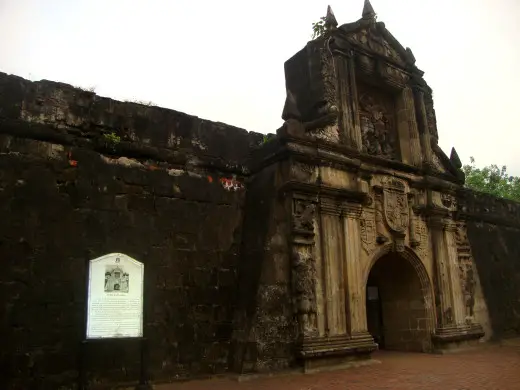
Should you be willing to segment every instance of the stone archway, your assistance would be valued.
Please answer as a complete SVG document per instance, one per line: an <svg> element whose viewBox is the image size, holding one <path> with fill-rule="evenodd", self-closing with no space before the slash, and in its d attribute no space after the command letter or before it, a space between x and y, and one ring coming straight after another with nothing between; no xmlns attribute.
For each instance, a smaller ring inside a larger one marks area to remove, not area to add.
<svg viewBox="0 0 520 390"><path fill-rule="evenodd" d="M367 328L382 349L416 352L430 352L432 348L431 336L434 328L433 295L431 283L424 265L411 249L407 248L402 252L394 252L389 245L381 251L374 257L365 282L366 290L366 300Z"/></svg>

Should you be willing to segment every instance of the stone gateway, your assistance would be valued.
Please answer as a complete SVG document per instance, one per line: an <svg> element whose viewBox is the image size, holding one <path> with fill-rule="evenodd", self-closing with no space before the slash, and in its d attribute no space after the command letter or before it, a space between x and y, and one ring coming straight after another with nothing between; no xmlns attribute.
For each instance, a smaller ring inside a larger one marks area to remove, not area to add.
<svg viewBox="0 0 520 390"><path fill-rule="evenodd" d="M448 157L438 145L438 132L431 91L410 49L403 47L377 18L369 1L365 1L361 19L339 26L329 7L323 35L312 41L285 63L287 97L282 115L284 123L277 133L266 136L161 108L115 101L64 84L47 81L33 82L0 73L0 201L4 204L0 229L0 258L3 262L0 278L0 368L2 389L70 387L77 381L79 346L84 336L84 308L90 305L90 337L147 335L147 372L154 383L226 373L248 374L299 368L305 371L369 360L376 349L422 352L443 352L520 334L520 204L465 190L462 165L454 148ZM90 385L134 384L139 376L139 353L137 343L91 343L86 371ZM85 260L93 260L91 296L83 286L89 272ZM120 313L115 329L108 313ZM113 252L128 254L104 257Z"/></svg>

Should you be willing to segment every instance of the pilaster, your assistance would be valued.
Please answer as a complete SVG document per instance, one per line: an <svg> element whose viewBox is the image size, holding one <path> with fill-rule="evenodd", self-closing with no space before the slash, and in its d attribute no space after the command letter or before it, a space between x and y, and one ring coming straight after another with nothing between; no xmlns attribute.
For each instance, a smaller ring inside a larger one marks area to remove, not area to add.
<svg viewBox="0 0 520 390"><path fill-rule="evenodd" d="M453 312L453 320L456 326L460 326L465 324L464 300L461 288L457 253L455 237L455 233L457 228L455 223L451 220L446 222L444 229L444 235L446 248L449 277L449 281L451 288L451 293Z"/></svg>
<svg viewBox="0 0 520 390"><path fill-rule="evenodd" d="M403 106L402 120L406 122L408 126L411 164L420 168L422 162L420 138L417 125L413 92L410 87L406 86L401 93L401 98Z"/></svg>
<svg viewBox="0 0 520 390"><path fill-rule="evenodd" d="M423 163L428 166L432 166L432 152L430 136L428 125L428 121L426 109L425 105L424 92L419 86L415 86L413 92L415 102L417 122L418 124L418 131L420 138L420 144L421 146Z"/></svg>
<svg viewBox="0 0 520 390"><path fill-rule="evenodd" d="M341 54L343 55L337 57L336 63L338 68L337 72L338 88L339 93L338 98L340 110L339 125L346 143L350 147L356 150L361 150L362 146L362 140L359 116L358 107L358 101L355 72L356 72L354 60L350 49Z"/></svg>
<svg viewBox="0 0 520 390"><path fill-rule="evenodd" d="M346 267L345 278L347 289L347 324L348 330L351 335L358 333L367 331L366 314L363 280L360 261L361 257L361 240L359 226L359 220L362 209L361 205L347 205L342 216L343 221L344 259Z"/></svg>
<svg viewBox="0 0 520 390"><path fill-rule="evenodd" d="M315 223L317 201L316 197L305 195L293 194L292 205L291 261L292 273L292 283L294 306L298 322L298 333L300 341L317 336L316 305L316 269L314 253L315 237L314 227Z"/></svg>
<svg viewBox="0 0 520 390"><path fill-rule="evenodd" d="M456 225L451 219L443 215L430 215L429 224L431 231L436 268L437 272L436 276L437 306L437 325L433 340L439 350L447 350L460 345L460 343L478 339L484 335L482 328L479 324L465 323L465 310L464 299L461 288L458 264L457 251L455 239Z"/></svg>
<svg viewBox="0 0 520 390"><path fill-rule="evenodd" d="M357 87L355 71L355 63L353 55L350 55L347 59L348 78L349 82L350 91L350 104L352 108L351 118L352 116L352 125L350 132L349 130L349 135L352 141L352 146L361 152L362 146L362 140L360 120L359 113L359 107Z"/></svg>
<svg viewBox="0 0 520 390"><path fill-rule="evenodd" d="M302 328L303 336L299 354L303 361L305 370L311 370L323 365L341 364L347 361L365 359L369 358L371 352L378 349L372 337L367 331L366 318L366 311L364 299L364 288L362 280L360 259L361 243L359 225L362 207L358 202L325 196L319 197L317 209L321 214L318 220L322 221L333 216L341 221L341 228L334 233L332 229L324 234L336 234L341 248L338 254L342 270L335 276L342 280L337 281L325 280L325 283L338 283L345 286L345 302L341 314L346 320L346 331L342 334L327 333L320 337L313 327ZM302 245L309 245L308 234L303 242L299 241L293 253L297 252L299 257L302 250ZM303 323L310 317L303 308L298 308ZM321 315L328 317L327 311L331 308L327 305ZM324 225L320 223L318 228L323 229ZM322 231L315 233L322 235ZM325 262L322 266L329 266Z"/></svg>

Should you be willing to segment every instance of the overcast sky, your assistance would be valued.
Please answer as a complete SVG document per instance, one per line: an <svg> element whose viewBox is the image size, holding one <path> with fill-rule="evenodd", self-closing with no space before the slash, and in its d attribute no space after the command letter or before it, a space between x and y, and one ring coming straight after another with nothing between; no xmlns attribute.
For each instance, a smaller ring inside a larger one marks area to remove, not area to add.
<svg viewBox="0 0 520 390"><path fill-rule="evenodd" d="M263 133L274 132L282 123L281 114L285 97L283 63L306 44L311 35L311 24L324 15L330 3L340 24L356 21L361 15L364 0L282 0L278 1L198 0L0 0L0 70L34 80L48 79L85 87L95 87L96 93L117 99L151 101L161 106ZM495 163L508 166L510 173L520 176L520 159L516 157L520 143L519 106L517 100L520 93L520 0L371 0L378 17L404 46L412 48L419 68L425 71L425 78L433 89L441 146L448 155L454 145L465 163L474 155L479 166Z"/></svg>

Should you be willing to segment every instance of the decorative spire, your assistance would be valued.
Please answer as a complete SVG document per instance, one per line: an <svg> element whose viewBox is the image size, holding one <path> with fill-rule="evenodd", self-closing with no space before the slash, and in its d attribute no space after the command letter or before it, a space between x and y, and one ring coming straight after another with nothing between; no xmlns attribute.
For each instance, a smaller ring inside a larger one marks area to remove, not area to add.
<svg viewBox="0 0 520 390"><path fill-rule="evenodd" d="M325 28L328 30L335 28L338 26L338 23L332 10L330 5L328 5L325 20Z"/></svg>
<svg viewBox="0 0 520 390"><path fill-rule="evenodd" d="M411 64L415 64L416 60L414 55L413 54L412 50L408 47L404 50L406 50L407 56L408 59Z"/></svg>
<svg viewBox="0 0 520 390"><path fill-rule="evenodd" d="M375 19L376 15L376 14L370 2L370 0L365 0L362 14L362 18L365 19Z"/></svg>
<svg viewBox="0 0 520 390"><path fill-rule="evenodd" d="M461 169L462 167L462 163L459 157L457 152L454 147L452 147L450 156L450 160L452 163L457 169Z"/></svg>

